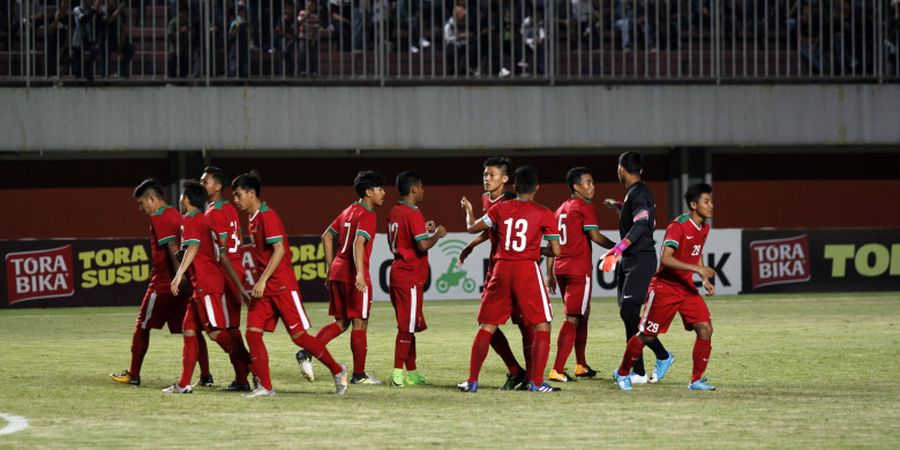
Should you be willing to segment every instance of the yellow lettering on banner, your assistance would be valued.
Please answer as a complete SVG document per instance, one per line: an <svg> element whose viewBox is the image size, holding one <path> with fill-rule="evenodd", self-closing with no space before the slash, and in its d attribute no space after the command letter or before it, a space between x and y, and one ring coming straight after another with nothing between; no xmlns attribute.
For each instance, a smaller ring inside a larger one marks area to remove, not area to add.
<svg viewBox="0 0 900 450"><path fill-rule="evenodd" d="M856 270L860 275L868 277L874 277L882 274L887 271L890 264L890 255L887 248L879 244L872 243L861 246L856 254L855 261L855 266ZM870 255L874 255L874 261L870 265Z"/></svg>
<svg viewBox="0 0 900 450"><path fill-rule="evenodd" d="M891 251L891 255L890 276L896 276L900 275L900 244L892 244Z"/></svg>
<svg viewBox="0 0 900 450"><path fill-rule="evenodd" d="M832 267L831 276L837 278L841 278L846 276L846 265L847 259L853 258L855 249L854 245L850 244L845 245L826 245L824 251L824 258L832 260Z"/></svg>
<svg viewBox="0 0 900 450"><path fill-rule="evenodd" d="M291 254L291 264L295 263L299 260L300 256L300 251L298 247L294 246L290 246Z"/></svg>
<svg viewBox="0 0 900 450"><path fill-rule="evenodd" d="M82 263L84 269L90 269L92 266L92 262L94 257L95 251L83 251L78 253L78 258Z"/></svg>
<svg viewBox="0 0 900 450"><path fill-rule="evenodd" d="M100 267L106 267L112 264L114 259L114 255L112 250L106 249L101 250L97 251L95 260L96 264Z"/></svg>
<svg viewBox="0 0 900 450"><path fill-rule="evenodd" d="M135 245L132 250L131 255L131 262L144 261L148 261L148 256L145 250L143 245Z"/></svg>
<svg viewBox="0 0 900 450"><path fill-rule="evenodd" d="M132 246L115 247L111 249L92 250L79 252L78 257L83 266L80 287L87 289L102 286L110 286L116 284L124 284L149 280L150 271L148 254L143 245L137 244Z"/></svg>
<svg viewBox="0 0 900 450"><path fill-rule="evenodd" d="M312 244L305 244L300 247L300 260L306 262L304 261L309 261L317 259L315 256L316 246Z"/></svg>
<svg viewBox="0 0 900 450"><path fill-rule="evenodd" d="M129 262L129 251L127 247L118 247L114 249L114 260L115 264L121 264Z"/></svg>
<svg viewBox="0 0 900 450"><path fill-rule="evenodd" d="M97 286L96 270L87 270L82 273L82 278L81 287L87 289L93 288Z"/></svg>

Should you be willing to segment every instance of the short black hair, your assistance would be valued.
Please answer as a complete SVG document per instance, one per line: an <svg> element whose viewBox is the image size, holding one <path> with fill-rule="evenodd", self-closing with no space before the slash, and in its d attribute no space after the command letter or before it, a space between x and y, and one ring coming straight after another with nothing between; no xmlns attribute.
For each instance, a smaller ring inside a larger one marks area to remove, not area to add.
<svg viewBox="0 0 900 450"><path fill-rule="evenodd" d="M154 178L147 178L140 183L134 190L133 194L135 198L139 198L149 192L153 194L159 198L164 200L161 184Z"/></svg>
<svg viewBox="0 0 900 450"><path fill-rule="evenodd" d="M205 206L207 198L207 193L198 180L192 179L183 181L182 190L183 194L187 199L190 204L197 208L202 210Z"/></svg>
<svg viewBox="0 0 900 450"><path fill-rule="evenodd" d="M511 165L512 164L510 159L506 157L489 157L484 161L483 166L484 168L491 167L496 167L502 170L504 174L509 174Z"/></svg>
<svg viewBox="0 0 900 450"><path fill-rule="evenodd" d="M257 196L261 196L261 183L259 173L253 169L251 172L241 174L234 178L231 185L232 192L240 188L245 191L253 190Z"/></svg>
<svg viewBox="0 0 900 450"><path fill-rule="evenodd" d="M416 185L422 183L422 177L417 173L413 171L403 171L396 178L396 186L399 192L400 196L407 196L411 192L411 188Z"/></svg>
<svg viewBox="0 0 900 450"><path fill-rule="evenodd" d="M697 183L689 186L686 191L684 197L685 202L689 209L691 209L691 202L699 202L700 197L704 194L712 194L712 188L709 184L703 183Z"/></svg>
<svg viewBox="0 0 900 450"><path fill-rule="evenodd" d="M582 166L571 168L567 173L566 178L568 186L571 192L575 192L574 185L580 182L582 176L587 174L588 175L592 175L592 172L589 168Z"/></svg>
<svg viewBox="0 0 900 450"><path fill-rule="evenodd" d="M618 164L623 167L625 171L631 174L638 175L641 173L643 166L643 157L639 152L630 151L620 154Z"/></svg>
<svg viewBox="0 0 900 450"><path fill-rule="evenodd" d="M208 166L203 169L203 174L208 174L218 183L224 186L226 183L224 174L221 168L214 166Z"/></svg>
<svg viewBox="0 0 900 450"><path fill-rule="evenodd" d="M367 190L383 186L384 184L384 180L382 176L376 172L369 170L359 171L354 180L354 189L360 198L365 198Z"/></svg>
<svg viewBox="0 0 900 450"><path fill-rule="evenodd" d="M534 192L539 182L539 173L536 168L529 166L521 166L516 169L514 177L515 189L518 194L529 194Z"/></svg>

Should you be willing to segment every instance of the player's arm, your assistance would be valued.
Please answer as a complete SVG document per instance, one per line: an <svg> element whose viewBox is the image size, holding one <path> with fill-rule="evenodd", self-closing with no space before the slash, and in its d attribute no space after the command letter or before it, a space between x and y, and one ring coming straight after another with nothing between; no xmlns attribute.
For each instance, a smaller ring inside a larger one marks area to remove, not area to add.
<svg viewBox="0 0 900 450"><path fill-rule="evenodd" d="M486 231L491 228L492 223L490 224L485 221L489 221L486 215L467 227L467 232L470 234L475 234L482 233Z"/></svg>
<svg viewBox="0 0 900 450"><path fill-rule="evenodd" d="M321 237L325 262L326 279L334 258L334 240L337 236L337 231L330 226L329 226Z"/></svg>
<svg viewBox="0 0 900 450"><path fill-rule="evenodd" d="M267 282L274 273L285 254L284 240L279 240L270 244L273 246L273 252L267 265L253 289L251 295L255 298L261 298L265 291L265 287Z"/></svg>
<svg viewBox="0 0 900 450"><path fill-rule="evenodd" d="M550 240L547 247L541 247L541 255L548 257L557 257L561 252L561 248L559 244L558 240Z"/></svg>
<svg viewBox="0 0 900 450"><path fill-rule="evenodd" d="M708 296L712 296L715 295L716 290L714 282L712 277L710 278L702 278L702 284ZM703 255L701 253L700 258L699 265L703 267L707 267L704 261Z"/></svg>
<svg viewBox="0 0 900 450"><path fill-rule="evenodd" d="M609 249L613 248L615 245L615 243L597 230L598 229L591 229L587 231L588 238L596 244L604 248Z"/></svg>
<svg viewBox="0 0 900 450"><path fill-rule="evenodd" d="M353 260L356 271L356 275L355 286L359 291L364 292L367 290L367 286L365 278L365 264L364 264L366 237L358 234L354 239L353 248Z"/></svg>
<svg viewBox="0 0 900 450"><path fill-rule="evenodd" d="M470 227L474 224L477 219L474 215L472 206L468 199L464 195L460 201L461 208L465 211L466 216L466 226Z"/></svg>
<svg viewBox="0 0 900 450"><path fill-rule="evenodd" d="M716 272L712 269L701 264L699 265L689 264L679 260L674 256L675 248L664 244L660 261L662 266L673 270L694 272L698 274L703 280L707 280L715 276Z"/></svg>
<svg viewBox="0 0 900 450"><path fill-rule="evenodd" d="M425 252L437 244L438 240L446 236L447 232L444 226L437 226L434 230L433 234L429 235L428 234L424 234L414 237L417 247L420 251Z"/></svg>
<svg viewBox="0 0 900 450"><path fill-rule="evenodd" d="M459 265L462 265L466 258L471 254L475 247L488 240L489 238L487 232L483 232L475 238L466 245L462 250L458 258Z"/></svg>
<svg viewBox="0 0 900 450"><path fill-rule="evenodd" d="M169 255L172 262L172 267L179 267L180 263L178 255L180 250L178 243L175 241L178 239L173 239L166 244Z"/></svg>
<svg viewBox="0 0 900 450"><path fill-rule="evenodd" d="M242 301L246 304L248 301L247 295L243 288L243 285L227 254L227 233L221 233L218 238L220 251L219 252L219 261L227 276L233 281L235 286L237 286L241 296Z"/></svg>
<svg viewBox="0 0 900 450"><path fill-rule="evenodd" d="M178 295L179 290L179 286L183 280L184 275L191 265L199 249L199 241L189 240L184 243L188 243L184 256L171 283L170 288L174 295ZM171 250L171 244L170 246L170 252Z"/></svg>
<svg viewBox="0 0 900 450"><path fill-rule="evenodd" d="M556 257L546 257L547 270L546 271L547 287L551 294L556 294L557 283L556 280L554 270L555 261Z"/></svg>

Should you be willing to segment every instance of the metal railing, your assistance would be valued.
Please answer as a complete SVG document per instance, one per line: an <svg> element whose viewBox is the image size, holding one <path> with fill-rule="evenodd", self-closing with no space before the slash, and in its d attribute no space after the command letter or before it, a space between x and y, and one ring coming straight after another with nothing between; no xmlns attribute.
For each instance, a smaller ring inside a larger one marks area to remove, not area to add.
<svg viewBox="0 0 900 450"><path fill-rule="evenodd" d="M115 82L120 80L183 83L274 82L313 80L410 81L472 80L607 81L643 81L718 82L808 80L897 81L900 77L900 0L295 0L0 0L0 80L10 83L98 81Z"/></svg>

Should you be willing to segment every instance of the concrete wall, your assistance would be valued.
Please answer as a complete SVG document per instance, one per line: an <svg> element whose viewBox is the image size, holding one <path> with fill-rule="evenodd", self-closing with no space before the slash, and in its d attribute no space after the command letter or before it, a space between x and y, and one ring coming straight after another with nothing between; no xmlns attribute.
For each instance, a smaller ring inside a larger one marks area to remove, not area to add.
<svg viewBox="0 0 900 450"><path fill-rule="evenodd" d="M885 145L900 144L900 85L690 85L562 86L336 87L224 87L0 88L0 151L77 150L286 150L407 149L430 150L466 149L643 147L872 144Z"/></svg>

